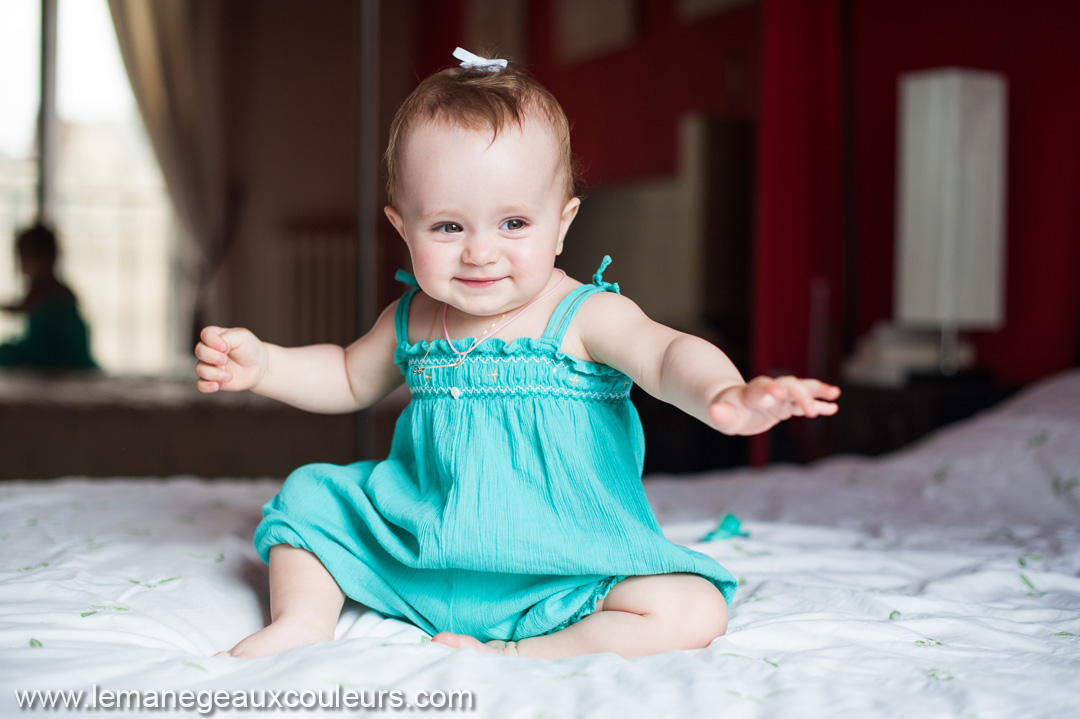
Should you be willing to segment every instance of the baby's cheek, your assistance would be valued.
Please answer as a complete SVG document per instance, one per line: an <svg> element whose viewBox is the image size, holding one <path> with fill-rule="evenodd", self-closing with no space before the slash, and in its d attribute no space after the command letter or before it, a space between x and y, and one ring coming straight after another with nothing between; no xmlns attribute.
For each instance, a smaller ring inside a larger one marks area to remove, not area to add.
<svg viewBox="0 0 1080 719"><path fill-rule="evenodd" d="M439 281L440 276L446 274L439 271L439 266L444 263L434 261L431 257L417 253L413 253L413 273L420 286L425 292L429 292L429 288L433 288Z"/></svg>

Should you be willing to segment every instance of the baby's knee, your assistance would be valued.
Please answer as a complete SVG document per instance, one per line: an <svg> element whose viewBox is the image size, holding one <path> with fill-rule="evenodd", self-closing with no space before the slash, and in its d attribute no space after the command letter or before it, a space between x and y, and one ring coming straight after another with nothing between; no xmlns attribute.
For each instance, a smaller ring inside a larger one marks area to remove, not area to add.
<svg viewBox="0 0 1080 719"><path fill-rule="evenodd" d="M715 639L726 632L728 621L728 607L722 593L712 582L698 575L683 575L682 588L674 615L679 625L678 632L681 645L686 649L706 647Z"/></svg>
<svg viewBox="0 0 1080 719"><path fill-rule="evenodd" d="M347 467L326 463L314 463L301 466L288 475L278 494L271 500L271 506L281 509L288 508L287 513L292 516L309 515L325 517L326 509L350 505L351 501L347 492L348 487L356 482L346 477L348 471Z"/></svg>

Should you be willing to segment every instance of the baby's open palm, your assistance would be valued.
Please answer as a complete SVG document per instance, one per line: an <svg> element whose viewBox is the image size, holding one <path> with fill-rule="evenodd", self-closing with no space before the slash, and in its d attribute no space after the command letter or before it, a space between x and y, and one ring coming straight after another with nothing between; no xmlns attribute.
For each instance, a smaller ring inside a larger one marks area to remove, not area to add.
<svg viewBox="0 0 1080 719"><path fill-rule="evenodd" d="M746 384L730 388L720 393L712 402L709 409L710 418L721 432L731 435L751 435L766 431L780 422L794 416L812 417L834 415L838 408L834 402L840 395L840 388L812 379L801 379L793 377L774 378L762 376L755 378Z"/></svg>

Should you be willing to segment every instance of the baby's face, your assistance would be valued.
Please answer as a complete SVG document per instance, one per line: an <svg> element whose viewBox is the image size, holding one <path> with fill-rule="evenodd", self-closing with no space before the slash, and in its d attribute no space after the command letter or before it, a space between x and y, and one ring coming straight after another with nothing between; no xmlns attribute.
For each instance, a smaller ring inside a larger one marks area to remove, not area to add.
<svg viewBox="0 0 1080 719"><path fill-rule="evenodd" d="M470 315L488 317L516 309L540 294L552 278L554 263L579 203L576 197L567 201L556 139L547 124L527 118L522 129L513 124L502 129L493 143L490 130L476 131L441 123L427 123L410 131L402 156L400 179L396 192L399 206L385 208L388 216L409 247L417 281L426 294Z"/></svg>

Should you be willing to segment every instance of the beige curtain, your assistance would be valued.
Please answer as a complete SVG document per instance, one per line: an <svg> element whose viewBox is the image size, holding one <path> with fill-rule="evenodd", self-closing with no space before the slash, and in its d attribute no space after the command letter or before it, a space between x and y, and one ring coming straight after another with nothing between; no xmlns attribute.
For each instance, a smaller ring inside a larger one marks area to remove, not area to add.
<svg viewBox="0 0 1080 719"><path fill-rule="evenodd" d="M227 218L230 214L223 149L224 123L219 102L221 95L218 79L222 73L222 4L212 0L108 0L121 52L146 129L162 170L180 225L178 303L191 324L181 331L200 327L209 283L224 254L230 233Z"/></svg>

